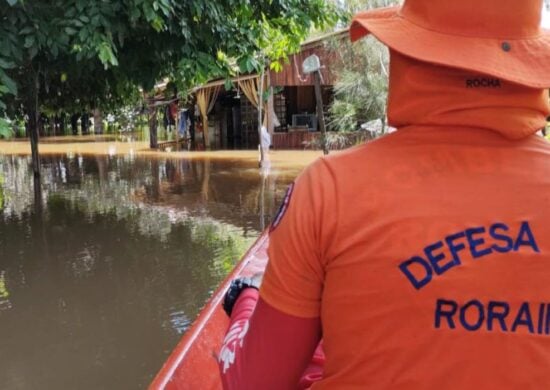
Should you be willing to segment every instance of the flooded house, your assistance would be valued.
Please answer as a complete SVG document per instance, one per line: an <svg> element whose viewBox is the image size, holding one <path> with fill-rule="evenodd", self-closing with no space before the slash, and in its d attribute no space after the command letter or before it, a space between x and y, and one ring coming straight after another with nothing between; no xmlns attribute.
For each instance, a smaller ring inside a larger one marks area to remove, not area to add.
<svg viewBox="0 0 550 390"><path fill-rule="evenodd" d="M316 109L316 101L314 87L314 76L302 72L302 63L308 57L315 54L319 57L322 66L321 73L321 84L323 107L325 113L332 99L335 76L331 69L335 54L329 47L329 42L347 38L347 29L310 40L302 44L300 52L290 56L280 72L270 71L266 73L263 89L270 91L268 100L262 109L268 114L263 116L264 124L269 131L274 149L304 149L320 134ZM254 149L258 147L258 91L260 87L260 76L255 73L231 78L231 89L226 89L226 79L214 80L198 87L193 90L195 107L193 115L195 116L194 137L198 148L209 148L213 150L226 149Z"/></svg>

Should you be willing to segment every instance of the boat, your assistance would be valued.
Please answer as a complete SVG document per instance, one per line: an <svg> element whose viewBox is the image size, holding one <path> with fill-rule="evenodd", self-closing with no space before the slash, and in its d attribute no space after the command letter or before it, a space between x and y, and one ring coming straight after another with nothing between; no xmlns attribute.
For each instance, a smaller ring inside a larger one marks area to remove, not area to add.
<svg viewBox="0 0 550 390"><path fill-rule="evenodd" d="M150 385L148 390L171 390L175 389L212 390L222 388L217 359L225 333L229 325L229 319L221 307L224 295L232 280L238 277L251 276L265 269L267 262L268 233L266 230L256 241L245 254L241 260L234 269L220 285L204 307L195 321L180 341Z"/></svg>

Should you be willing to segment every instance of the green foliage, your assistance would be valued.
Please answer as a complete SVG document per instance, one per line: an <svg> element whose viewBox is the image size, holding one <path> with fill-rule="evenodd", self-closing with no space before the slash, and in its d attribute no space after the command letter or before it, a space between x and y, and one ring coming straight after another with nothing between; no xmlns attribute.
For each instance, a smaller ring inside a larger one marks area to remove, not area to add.
<svg viewBox="0 0 550 390"><path fill-rule="evenodd" d="M329 150L342 150L365 142L373 137L368 131L353 131L349 132L345 131L326 132L326 145ZM318 150L323 148L322 139L319 137L306 143L306 147Z"/></svg>
<svg viewBox="0 0 550 390"><path fill-rule="evenodd" d="M287 60L287 55L297 53L304 38L308 37L312 24L303 22L309 17L303 11L297 3L293 13L288 13L283 17L270 20L264 15L259 26L259 32L257 45L261 50L261 54L264 56L272 70L278 71L282 70L283 62ZM315 23L317 27L332 26L337 22L340 16L336 10L324 6L324 13L314 13ZM321 0L317 5L318 9L323 10L323 3ZM258 66L254 68L258 71Z"/></svg>
<svg viewBox="0 0 550 390"><path fill-rule="evenodd" d="M357 128L357 109L356 105L351 103L344 98L336 98L332 103L329 109L330 117L328 124L329 129L337 131L347 132L351 131L355 131Z"/></svg>
<svg viewBox="0 0 550 390"><path fill-rule="evenodd" d="M348 132L358 130L361 124L377 119L384 119L387 94L387 72L388 54L386 49L372 38L367 38L353 45L347 42L338 41L339 53L343 54L340 63L337 62L333 70L337 76L337 80L334 90L334 99L329 108L329 116L327 125L330 130Z"/></svg>
<svg viewBox="0 0 550 390"><path fill-rule="evenodd" d="M3 272L0 272L0 299L5 299L9 298L10 294L7 288L6 283L5 275L5 271L1 271ZM2 209L3 199L2 201L1 193L0 195L0 209Z"/></svg>
<svg viewBox="0 0 550 390"><path fill-rule="evenodd" d="M4 192L3 183L4 185L4 180L2 176L0 174L0 211L4 209L4 202L5 204L4 198L5 200Z"/></svg>
<svg viewBox="0 0 550 390"><path fill-rule="evenodd" d="M129 106L123 106L125 107L120 107L113 111L108 120L114 124L116 124L116 126L119 131L126 132L134 131L138 126L144 122L144 120L138 111L134 108Z"/></svg>
<svg viewBox="0 0 550 390"><path fill-rule="evenodd" d="M10 124L8 120L4 118L0 118L0 138L10 138L13 134Z"/></svg>
<svg viewBox="0 0 550 390"><path fill-rule="evenodd" d="M6 72L15 67L14 63L4 58L3 59L0 53L0 138L7 138L11 135L11 130L7 121L1 114L5 111L7 107L5 102L3 101L7 95L15 95L17 92L17 86L12 78L9 77Z"/></svg>
<svg viewBox="0 0 550 390"><path fill-rule="evenodd" d="M11 116L21 114L21 107L29 104L35 92L34 76L38 76L38 96L41 107L52 110L74 110L125 105L136 100L140 90L150 91L157 80L168 78L175 81L180 91L215 77L224 77L234 73L233 64L238 64L241 72L257 70L262 66L264 57L276 63L290 51L295 51L312 26L320 26L334 22L334 11L324 0L267 0L263 1L233 0L214 1L198 0L121 0L115 1L93 0L6 0L8 5L0 8L0 112L5 111Z"/></svg>
<svg viewBox="0 0 550 390"><path fill-rule="evenodd" d="M354 132L360 129L360 125L379 118L384 124L386 103L388 84L387 86L388 50L371 36L351 45L348 40L336 39L328 44L329 50L333 53L335 60L331 70L335 74L337 81L334 89L335 97L329 108L327 126L329 130L345 132ZM365 9L392 6L402 2L398 0L343 0L338 2L340 8L339 12L343 17L347 26L355 13ZM365 138L365 135L357 134L353 136L339 136L333 135L335 148L340 148L347 144L353 144Z"/></svg>

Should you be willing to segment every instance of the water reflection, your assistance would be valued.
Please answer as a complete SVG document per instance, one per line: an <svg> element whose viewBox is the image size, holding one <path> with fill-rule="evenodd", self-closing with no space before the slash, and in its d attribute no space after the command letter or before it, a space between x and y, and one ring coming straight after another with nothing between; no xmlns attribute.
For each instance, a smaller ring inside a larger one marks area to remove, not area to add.
<svg viewBox="0 0 550 390"><path fill-rule="evenodd" d="M261 229L267 225L292 178L277 173L259 175L256 166L238 161L162 159L138 157L134 155L85 157L69 155L43 157L42 190L36 200L29 157L0 156L0 351L0 388L103 388L132 389L145 387L220 280L224 277Z"/></svg>
<svg viewBox="0 0 550 390"><path fill-rule="evenodd" d="M3 271L0 271L0 311L6 310L12 308L11 303L9 299L9 293L6 286L5 273L4 269Z"/></svg>
<svg viewBox="0 0 550 390"><path fill-rule="evenodd" d="M88 135L84 136L75 135L53 136L41 137L40 142L42 144L68 144L77 142L81 144L86 143L109 142L129 142L144 141L148 140L148 136L142 132L135 132L133 133L105 134Z"/></svg>

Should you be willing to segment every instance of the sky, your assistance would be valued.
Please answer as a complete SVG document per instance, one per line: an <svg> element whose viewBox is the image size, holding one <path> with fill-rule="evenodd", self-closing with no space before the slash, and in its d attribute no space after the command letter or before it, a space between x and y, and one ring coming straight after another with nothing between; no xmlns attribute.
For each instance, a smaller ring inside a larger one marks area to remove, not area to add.
<svg viewBox="0 0 550 390"><path fill-rule="evenodd" d="M543 8L542 25L544 27L550 29L550 10L549 10L545 7Z"/></svg>

